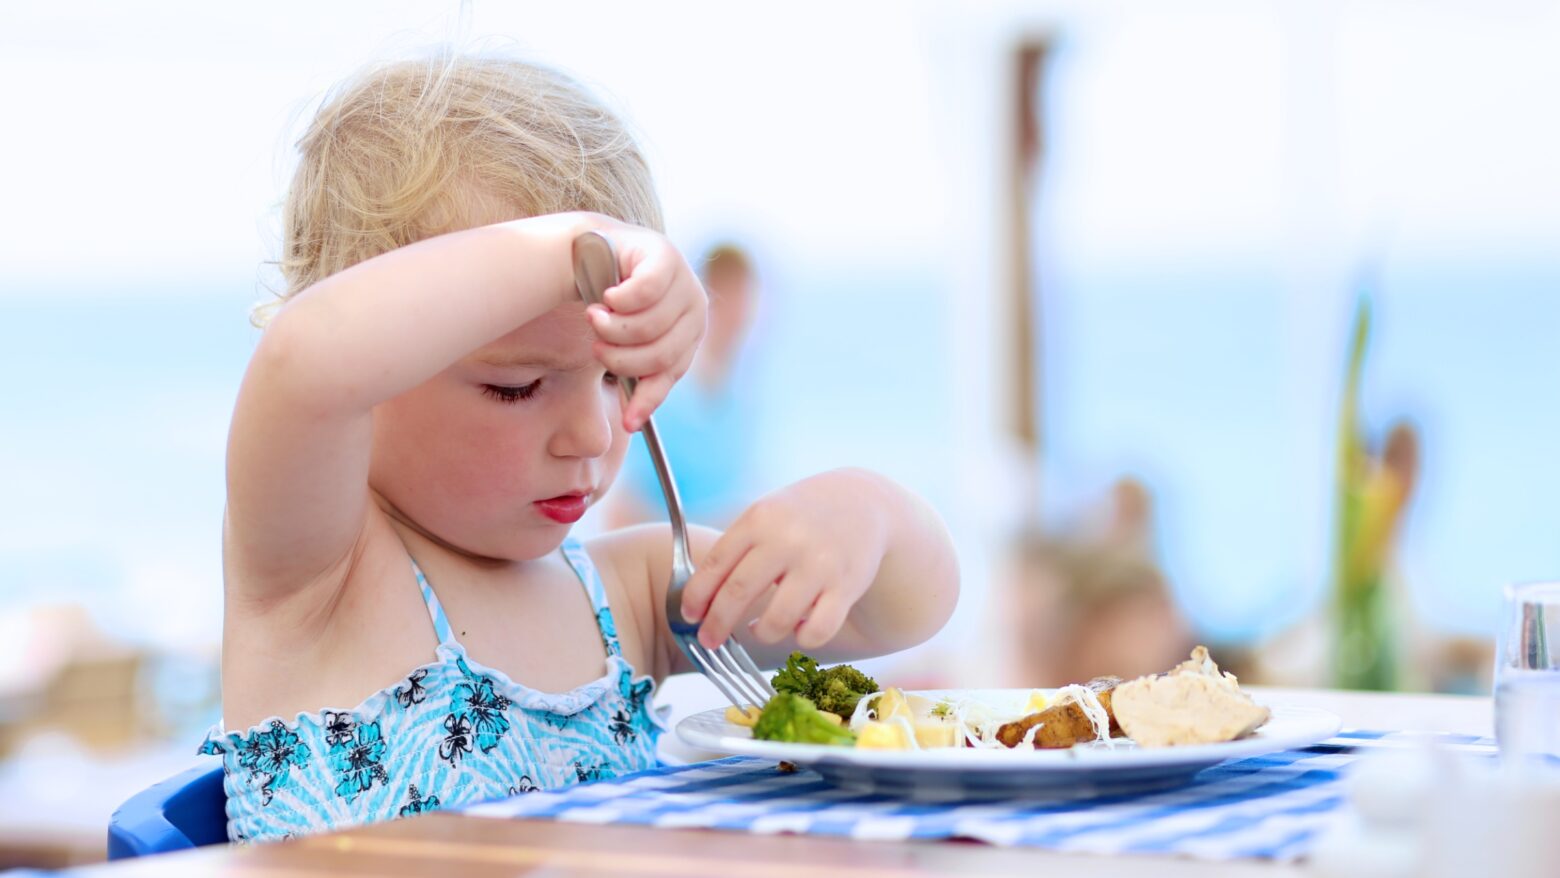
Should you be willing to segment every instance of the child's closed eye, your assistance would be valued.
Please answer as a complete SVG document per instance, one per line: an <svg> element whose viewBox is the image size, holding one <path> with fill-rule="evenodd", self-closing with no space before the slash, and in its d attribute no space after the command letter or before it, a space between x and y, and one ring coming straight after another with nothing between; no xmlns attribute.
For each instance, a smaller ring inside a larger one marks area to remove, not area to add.
<svg viewBox="0 0 1560 878"><path fill-rule="evenodd" d="M531 398L537 391L542 383L539 379L526 385L518 386L484 384L482 390L483 394L506 404L512 404Z"/></svg>

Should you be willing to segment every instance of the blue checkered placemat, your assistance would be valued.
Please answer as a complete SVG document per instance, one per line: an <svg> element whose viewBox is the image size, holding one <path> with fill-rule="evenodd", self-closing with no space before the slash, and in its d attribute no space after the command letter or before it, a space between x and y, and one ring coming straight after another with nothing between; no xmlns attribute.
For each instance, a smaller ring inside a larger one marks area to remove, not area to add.
<svg viewBox="0 0 1560 878"><path fill-rule="evenodd" d="M774 761L744 756L663 768L553 792L538 792L467 807L463 812L476 816L731 830L770 834L784 832L878 840L973 839L998 845L1100 853L1160 853L1208 859L1258 858L1290 861L1304 856L1346 797L1341 781L1348 767L1369 750L1431 744L1494 755L1494 741L1476 736L1423 733L1349 731L1309 747L1227 762L1200 772L1190 785L1163 791L1068 800L1016 799L929 803L835 788L812 771L779 772Z"/></svg>

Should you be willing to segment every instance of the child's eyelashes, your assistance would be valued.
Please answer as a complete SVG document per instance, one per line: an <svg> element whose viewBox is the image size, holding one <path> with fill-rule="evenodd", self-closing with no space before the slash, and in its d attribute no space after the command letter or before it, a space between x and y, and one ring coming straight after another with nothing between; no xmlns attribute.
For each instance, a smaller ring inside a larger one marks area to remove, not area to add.
<svg viewBox="0 0 1560 878"><path fill-rule="evenodd" d="M512 404L532 398L538 391L542 383L541 378L524 385L482 384L482 390L483 394L500 402ZM610 386L616 386L619 382L619 378L615 374L608 372L603 375L603 384Z"/></svg>
<svg viewBox="0 0 1560 878"><path fill-rule="evenodd" d="M542 381L539 379L528 384L521 386L514 386L487 384L483 385L482 391L485 395L504 403L513 404L530 398L536 393Z"/></svg>

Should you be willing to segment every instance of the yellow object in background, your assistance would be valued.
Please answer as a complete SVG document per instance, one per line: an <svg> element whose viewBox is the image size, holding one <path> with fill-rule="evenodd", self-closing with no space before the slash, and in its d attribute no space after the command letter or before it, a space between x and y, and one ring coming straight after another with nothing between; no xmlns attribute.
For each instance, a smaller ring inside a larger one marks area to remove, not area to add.
<svg viewBox="0 0 1560 878"><path fill-rule="evenodd" d="M1360 411L1364 364L1371 324L1370 299L1363 293L1358 300L1340 405L1335 493L1336 515L1332 565L1332 685L1338 688L1391 691L1400 688L1402 665L1398 620L1403 611L1387 580L1395 541L1417 478L1420 451L1417 431L1406 422L1393 425L1380 449L1372 451Z"/></svg>

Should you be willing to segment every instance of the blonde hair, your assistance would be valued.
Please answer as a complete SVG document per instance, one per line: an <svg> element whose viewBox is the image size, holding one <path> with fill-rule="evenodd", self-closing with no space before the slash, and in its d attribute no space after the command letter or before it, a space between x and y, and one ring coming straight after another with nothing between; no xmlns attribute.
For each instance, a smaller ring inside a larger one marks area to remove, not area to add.
<svg viewBox="0 0 1560 878"><path fill-rule="evenodd" d="M441 54L417 60L391 62L361 71L328 96L298 144L300 158L284 203L280 271L286 284L277 301L256 309L255 320L260 324L285 300L318 281L366 259L428 237L510 219L576 210L597 212L660 231L663 220L646 159L620 119L576 81L556 71L510 58Z"/></svg>

